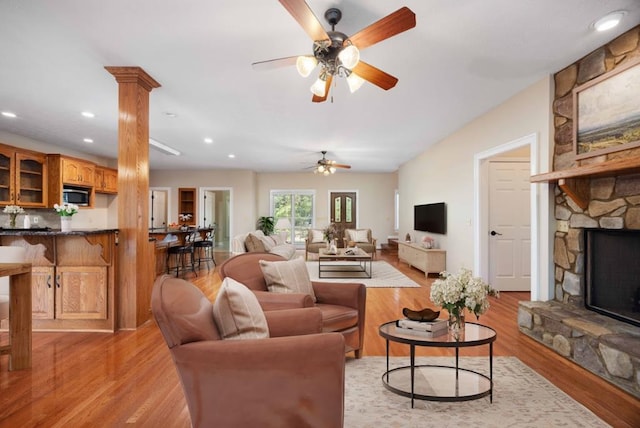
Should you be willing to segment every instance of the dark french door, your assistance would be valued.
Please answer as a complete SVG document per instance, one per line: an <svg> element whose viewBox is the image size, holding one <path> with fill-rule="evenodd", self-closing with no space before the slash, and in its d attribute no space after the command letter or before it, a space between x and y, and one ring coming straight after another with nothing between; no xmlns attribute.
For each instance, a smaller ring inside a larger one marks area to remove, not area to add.
<svg viewBox="0 0 640 428"><path fill-rule="evenodd" d="M335 224L338 232L337 242L339 247L343 247L343 239L344 229L349 229L356 228L356 192L331 192L331 202L330 206L331 210L330 221Z"/></svg>

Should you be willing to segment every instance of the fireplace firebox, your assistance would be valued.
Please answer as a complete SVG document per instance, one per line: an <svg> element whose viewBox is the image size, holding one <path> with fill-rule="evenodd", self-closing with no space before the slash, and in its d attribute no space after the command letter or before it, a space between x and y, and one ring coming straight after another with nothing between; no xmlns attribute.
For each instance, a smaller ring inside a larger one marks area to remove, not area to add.
<svg viewBox="0 0 640 428"><path fill-rule="evenodd" d="M585 308L634 325L640 326L640 230L584 229L585 255Z"/></svg>

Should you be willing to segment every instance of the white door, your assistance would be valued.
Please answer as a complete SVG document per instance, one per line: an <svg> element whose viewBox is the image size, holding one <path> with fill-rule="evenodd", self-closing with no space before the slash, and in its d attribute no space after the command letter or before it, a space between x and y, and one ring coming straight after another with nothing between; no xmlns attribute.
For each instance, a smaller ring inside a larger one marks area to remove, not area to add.
<svg viewBox="0 0 640 428"><path fill-rule="evenodd" d="M530 291L531 263L530 218L530 165L528 161L497 160L489 162L489 279L492 287L504 291Z"/></svg>
<svg viewBox="0 0 640 428"><path fill-rule="evenodd" d="M151 189L149 193L150 198L149 205L150 208L149 213L149 227L152 228L167 227L167 222L168 192L164 190Z"/></svg>

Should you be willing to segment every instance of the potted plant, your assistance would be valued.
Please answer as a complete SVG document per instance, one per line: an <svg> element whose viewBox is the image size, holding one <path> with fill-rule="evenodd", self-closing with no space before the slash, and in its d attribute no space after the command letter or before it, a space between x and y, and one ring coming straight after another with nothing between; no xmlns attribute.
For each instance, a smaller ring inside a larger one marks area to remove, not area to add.
<svg viewBox="0 0 640 428"><path fill-rule="evenodd" d="M273 234L275 226L274 217L270 216L262 216L258 218L257 224L257 228L263 232L266 236Z"/></svg>

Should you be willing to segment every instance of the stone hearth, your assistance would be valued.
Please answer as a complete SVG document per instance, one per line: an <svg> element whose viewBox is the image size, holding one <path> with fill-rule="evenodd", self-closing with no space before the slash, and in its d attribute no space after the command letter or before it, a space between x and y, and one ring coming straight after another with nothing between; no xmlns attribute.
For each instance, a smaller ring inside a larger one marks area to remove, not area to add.
<svg viewBox="0 0 640 428"><path fill-rule="evenodd" d="M573 361L579 365L625 390L640 399L640 329L627 323L621 322L586 309L575 307L555 301L549 302L519 302L518 323L520 331L551 348L561 355Z"/></svg>

